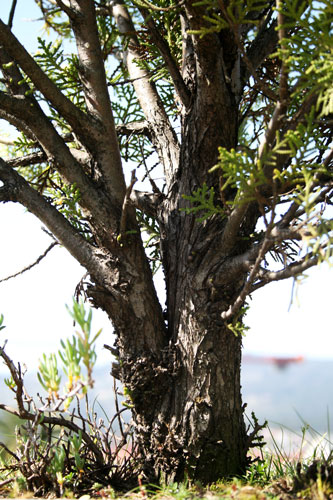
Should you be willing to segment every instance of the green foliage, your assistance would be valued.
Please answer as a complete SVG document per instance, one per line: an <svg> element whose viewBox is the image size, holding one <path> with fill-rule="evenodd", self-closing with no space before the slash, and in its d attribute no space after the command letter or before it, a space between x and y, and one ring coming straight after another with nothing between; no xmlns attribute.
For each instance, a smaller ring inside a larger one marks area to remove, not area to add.
<svg viewBox="0 0 333 500"><path fill-rule="evenodd" d="M220 214L223 218L224 214L224 210L220 206L216 205L214 201L215 195L215 191L213 187L209 188L205 182L203 186L194 191L192 195L183 195L183 198L191 203L191 206L181 209L187 214L201 215L197 218L198 222L202 222L209 217L215 214Z"/></svg>
<svg viewBox="0 0 333 500"><path fill-rule="evenodd" d="M4 323L3 325L4 318L3 314L1 314L0 319L0 331L4 329L5 327Z"/></svg>
<svg viewBox="0 0 333 500"><path fill-rule="evenodd" d="M143 236L144 244L149 260L152 271L154 275L159 269L161 264L160 245L160 232L158 222L155 218L148 215L140 211L137 211L137 217Z"/></svg>
<svg viewBox="0 0 333 500"><path fill-rule="evenodd" d="M95 347L95 343L101 332L101 328L91 339L91 328L92 312L91 308L87 314L83 303L74 300L72 312L68 309L75 322L81 327L81 332L75 331L77 337L73 336L72 344L68 339L66 345L62 341L63 353L59 352L59 354L63 362L68 377L79 376L78 366L82 360L82 362L86 370L87 381L88 385L92 386L92 370L97 358Z"/></svg>
<svg viewBox="0 0 333 500"><path fill-rule="evenodd" d="M42 358L39 362L39 365L37 375L39 381L42 386L48 393L51 399L57 398L61 380L61 376L59 374L57 363L57 359L54 353L47 356L43 354Z"/></svg>
<svg viewBox="0 0 333 500"><path fill-rule="evenodd" d="M64 16L62 11L55 5L53 1L47 0L42 0L40 3L43 10L43 16L45 21L44 28L44 34L49 35L53 31L63 39L68 40L72 40L72 33L69 20L66 16Z"/></svg>
<svg viewBox="0 0 333 500"><path fill-rule="evenodd" d="M257 162L253 161L253 156L246 152L239 152L234 149L229 151L225 148L221 147L219 150L219 163L210 170L211 173L219 169L222 171L221 178L222 183L221 188L222 192L229 188L236 189L238 194L229 204L233 207L239 202L240 195L242 195L242 202L247 202L253 200L255 196L255 190L266 181L263 171L261 162Z"/></svg>
<svg viewBox="0 0 333 500"><path fill-rule="evenodd" d="M4 378L4 382L7 387L12 391L15 392L16 388L16 384L13 378L11 377L7 378Z"/></svg>
<svg viewBox="0 0 333 500"><path fill-rule="evenodd" d="M64 93L75 105L82 109L85 109L85 103L82 92L82 84L79 77L78 68L78 57L74 54L64 54L63 41L60 37L54 42L47 42L42 38L38 37L38 50L35 55L35 59L43 70L48 76ZM57 115L51 110L54 119L57 119Z"/></svg>
<svg viewBox="0 0 333 500"><path fill-rule="evenodd" d="M92 371L96 360L95 342L101 333L100 329L91 339L91 329L92 311L86 312L83 303L73 300L73 310L67 309L74 320L80 327L82 331L76 331L71 340L60 341L62 349L58 353L63 365L61 371L65 373L67 377L67 381L64 391L64 408L66 412L70 404L73 400L74 395L79 393L86 394L88 386L93 387ZM42 386L48 393L50 399L54 402L59 399L59 391L61 382L61 378L58 367L58 359L56 355L52 353L47 357L44 353L40 361L37 376L39 381ZM81 363L87 372L84 377L81 370ZM11 385L9 380L7 386Z"/></svg>
<svg viewBox="0 0 333 500"><path fill-rule="evenodd" d="M217 0L201 0L194 2L194 5L199 6L206 7L206 14L202 16L205 23L200 29L189 31L192 33L198 35L202 38L211 33L220 33L222 29L229 29L231 25L234 29L243 24L256 26L258 22L255 18L255 14L269 7L269 2L262 0L249 0L245 3L244 0L232 0L228 2L220 2ZM217 12L222 5L223 7L223 12Z"/></svg>
<svg viewBox="0 0 333 500"><path fill-rule="evenodd" d="M91 231L83 214L80 205L81 194L75 183L70 185L62 183L60 179L61 187L57 186L49 191L54 200L54 204L58 207L59 212L63 214L70 223L74 227L80 232L83 237L90 241L92 240Z"/></svg>
<svg viewBox="0 0 333 500"><path fill-rule="evenodd" d="M221 186L212 188L209 180L185 198L191 204L184 211L195 214L201 222L215 213L225 219L237 205L255 201L259 202L264 216L268 214L267 205L273 212L278 204L295 201L305 207L307 218L313 217L321 190L315 178L322 167L322 152L327 150L330 133L330 117L333 107L333 67L332 6L330 0L303 2L287 0L278 3L284 22L278 29L287 28L285 35L280 41L277 52L265 60L252 76L245 87L240 105L239 144L233 149L220 148L218 162L211 172L218 172ZM158 33L162 37L178 67L182 65L182 37L179 13L183 7L176 0L152 2L145 0L127 0L126 4L133 20L139 45L137 64L146 70L151 80L156 86L169 118L178 118L174 86L167 67L149 31L149 21L153 20ZM78 62L68 19L52 1L44 0L42 6L46 32L39 39L39 48L35 58L41 67L58 88L80 108L85 109ZM112 15L106 15L104 2L97 9L97 23L116 125L146 120L123 60L124 40L126 48L133 33L121 36ZM269 12L272 3L264 0L233 0L226 2L215 0L197 0L193 6L202 9L202 25L191 33L201 38L215 34L234 38L239 52L242 57L266 21L260 14ZM93 243L90 229L80 207L80 194L75 185L67 185L51 164L41 163L27 167L22 167L18 170L34 187L44 194L82 235ZM258 155L258 149L274 112L275 102L261 89L264 85L278 98L280 73L282 60L287 69L288 89L287 108L284 115L285 123L291 124L295 116L312 95L316 95L312 109L295 127L276 130L275 138L262 154ZM150 140L141 134L121 135L120 146L125 172L135 164L138 176L147 179L158 163ZM154 272L160 263L158 225L148 215L138 214L139 223L148 236L145 246ZM325 230L330 232L329 219L321 213L316 238L314 228L309 231L313 234L311 250L318 251L314 241L320 241L321 249ZM34 142L23 135L18 138L13 156L37 151ZM71 132L64 119L50 106L46 111L61 134ZM277 200L265 199L258 193L264 184L275 185L282 194ZM290 155L290 161L283 169L276 167L273 179L266 175L267 166L275 166L280 154ZM277 21L277 9L267 20L268 24ZM327 126L318 125L318 120L327 119ZM148 15L145 23L139 9ZM72 147L80 147L73 137ZM248 65L244 57L241 64Z"/></svg>
<svg viewBox="0 0 333 500"><path fill-rule="evenodd" d="M250 307L250 306L246 304L242 307L239 310L235 316L232 322L227 324L228 329L237 337L238 336L245 336L247 332L250 328L244 324L244 317L247 313Z"/></svg>
<svg viewBox="0 0 333 500"><path fill-rule="evenodd" d="M332 23L333 9L332 4L329 0L317 1L313 0L305 4L291 0L282 1L280 7L285 19L283 27L292 30L292 34L282 40L278 55L287 64L291 81L295 86L291 97L294 102L299 104L300 98L304 99L305 95L314 93L318 94L317 106L323 116L327 115L332 112L333 106L332 96L333 88L333 52Z"/></svg>

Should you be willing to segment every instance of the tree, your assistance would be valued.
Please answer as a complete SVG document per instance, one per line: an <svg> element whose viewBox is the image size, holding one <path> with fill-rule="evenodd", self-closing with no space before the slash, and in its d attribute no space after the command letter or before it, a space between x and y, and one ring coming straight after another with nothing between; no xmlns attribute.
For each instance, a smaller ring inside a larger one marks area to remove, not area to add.
<svg viewBox="0 0 333 500"><path fill-rule="evenodd" d="M270 282L297 276L331 256L333 223L329 216L332 192L332 140L333 82L332 6L330 1L264 0L159 0L152 3L147 0L42 0L39 4L49 38L39 39L39 52L32 57L12 33L16 1L13 5L8 23L0 21L1 69L0 116L22 132L6 159L0 160L0 201L20 203L39 218L58 241L86 268L90 281L81 284L90 302L108 313L117 337L113 373L124 382L136 425L136 433L148 476L180 480L186 475L205 483L244 471L258 426L247 436L241 399L240 374L243 319L250 295ZM163 268L167 300L163 312L151 276L160 262ZM148 179L152 190L143 192L135 189L138 176Z"/></svg>

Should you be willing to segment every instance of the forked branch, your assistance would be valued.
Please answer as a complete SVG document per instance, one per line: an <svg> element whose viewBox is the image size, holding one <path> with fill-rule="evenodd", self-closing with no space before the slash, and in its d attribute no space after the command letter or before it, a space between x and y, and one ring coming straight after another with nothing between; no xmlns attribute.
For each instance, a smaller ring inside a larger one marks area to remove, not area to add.
<svg viewBox="0 0 333 500"><path fill-rule="evenodd" d="M181 102L186 108L190 106L191 94L184 81L177 63L171 53L170 48L158 29L150 12L145 9L141 8L140 11L149 30L150 36L152 40L159 50L161 55L164 60L174 84L177 93Z"/></svg>
<svg viewBox="0 0 333 500"><path fill-rule="evenodd" d="M115 19L119 31L124 37L123 45L124 59L141 107L151 130L152 134L152 142L156 149L165 172L166 179L168 186L172 183L178 165L179 157L179 145L177 137L171 125L158 92L147 71L138 64L140 58L139 43L131 17L124 4L121 1L115 0L111 7L111 13Z"/></svg>
<svg viewBox="0 0 333 500"><path fill-rule="evenodd" d="M51 205L35 190L29 185L27 181L8 165L5 161L0 158L0 180L5 184L0 189L0 200L1 198L1 191L4 190L8 201L19 202L40 219L48 228L59 242L64 245L73 256L84 266L88 268L92 265L95 259L94 256L93 248L77 231L56 208Z"/></svg>
<svg viewBox="0 0 333 500"><path fill-rule="evenodd" d="M39 66L34 59L17 39L8 27L0 19L0 44L4 46L6 51L10 56L22 69L29 77L37 89L39 89L46 98L58 111L72 127L78 135L82 137L83 141L89 144L92 133L92 129L89 118L78 108L60 91L56 85Z"/></svg>

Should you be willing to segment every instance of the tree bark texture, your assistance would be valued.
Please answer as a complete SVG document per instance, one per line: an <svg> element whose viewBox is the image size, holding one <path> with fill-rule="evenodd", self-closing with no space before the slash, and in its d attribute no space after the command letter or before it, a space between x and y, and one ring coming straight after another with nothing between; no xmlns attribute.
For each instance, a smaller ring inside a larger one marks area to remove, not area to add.
<svg viewBox="0 0 333 500"><path fill-rule="evenodd" d="M246 463L247 444L240 387L241 338L233 335L221 318L221 311L228 309L237 296L244 282L246 273L229 279L225 275L223 287L215 287L214 278L222 262L246 249L236 240L226 255L221 244L225 223L219 216L199 224L194 215L188 214L183 210L188 203L183 199L183 194L190 194L205 182L217 188L219 180L207 172L217 161L217 149L220 144L230 148L235 145L237 129L237 107L226 109L223 99L219 106L218 99L205 89L205 101L195 102L183 122L183 139L177 173L170 194L158 206L158 217L161 233L161 251L166 283L167 303L165 324L152 296L144 296L143 291L151 279L148 267L143 270L144 283L133 280L133 286L126 293L126 302L133 296L133 307L130 315L128 305L120 307L118 302L113 305L111 297L101 289L96 293L96 287L90 291L97 306L102 306L110 314L117 329L122 378L131 399L138 437L145 460L147 477L163 475L167 480L181 480L187 475L205 483L230 475L239 474L244 471ZM130 254L133 243L128 247L125 239L125 253ZM153 340L158 335L161 340L157 345ZM141 309L144 313L141 320L137 315ZM133 259L138 268L136 253Z"/></svg>

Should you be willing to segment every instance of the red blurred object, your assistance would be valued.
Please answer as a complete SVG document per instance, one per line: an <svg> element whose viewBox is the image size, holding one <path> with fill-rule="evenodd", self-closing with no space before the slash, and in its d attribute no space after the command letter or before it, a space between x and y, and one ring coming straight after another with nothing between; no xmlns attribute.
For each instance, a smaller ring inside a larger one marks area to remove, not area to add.
<svg viewBox="0 0 333 500"><path fill-rule="evenodd" d="M290 357L285 357L265 356L261 356L243 355L243 362L248 363L246 362L257 363L268 363L273 364L280 369L284 369L290 365L290 364L304 362L304 356Z"/></svg>

